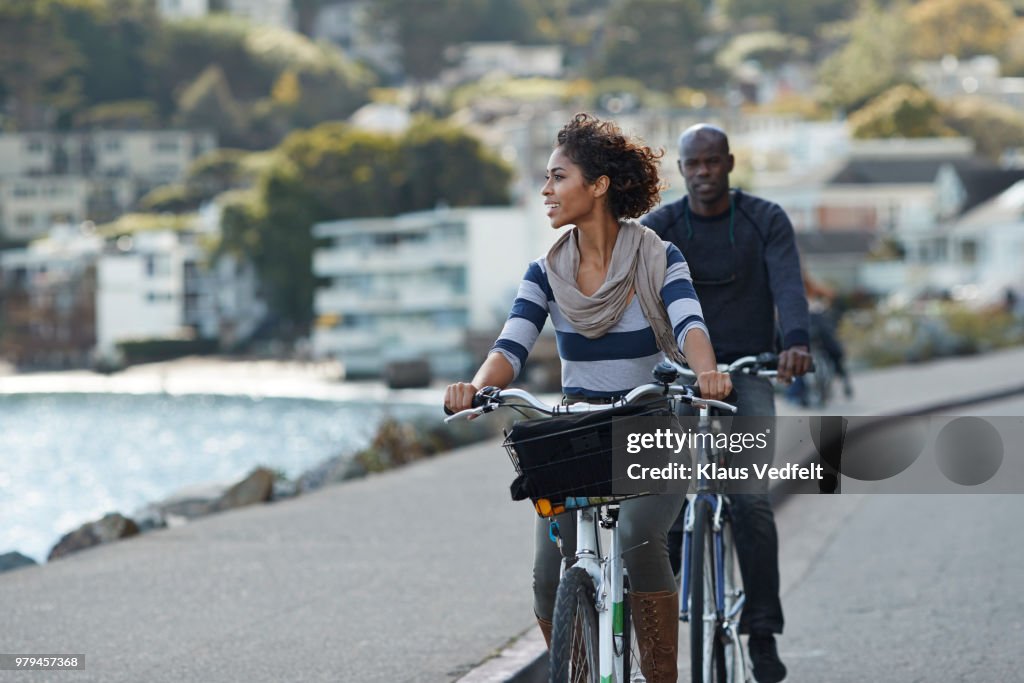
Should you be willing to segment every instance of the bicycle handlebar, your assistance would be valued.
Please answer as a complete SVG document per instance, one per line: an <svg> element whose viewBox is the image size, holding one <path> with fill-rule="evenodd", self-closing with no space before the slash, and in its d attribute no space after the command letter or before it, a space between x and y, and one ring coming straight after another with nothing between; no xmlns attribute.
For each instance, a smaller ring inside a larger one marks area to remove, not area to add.
<svg viewBox="0 0 1024 683"><path fill-rule="evenodd" d="M484 387L477 392L473 400L473 407L453 413L445 406L445 413L449 415L444 422L448 422L463 417L467 418L484 414L503 406L510 407L530 408L550 416L565 414L601 411L637 402L641 398L654 395L673 396L691 405L698 407L711 407L734 413L738 410L735 406L727 402L701 398L697 387L686 385L673 384L675 377L668 379L663 364L659 364L653 372L658 381L636 387L621 399L608 404L594 404L579 402L566 405L552 405L545 403L529 392L521 389L500 389L496 387ZM518 399L520 403L510 403L510 399Z"/></svg>

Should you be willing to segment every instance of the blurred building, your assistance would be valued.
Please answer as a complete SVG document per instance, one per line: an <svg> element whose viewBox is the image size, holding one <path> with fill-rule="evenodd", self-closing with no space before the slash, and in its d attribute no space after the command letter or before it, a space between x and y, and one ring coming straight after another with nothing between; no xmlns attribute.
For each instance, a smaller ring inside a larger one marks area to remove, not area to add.
<svg viewBox="0 0 1024 683"><path fill-rule="evenodd" d="M373 4L367 0L341 0L333 2L322 2L313 24L313 39L331 42L339 46L352 59L367 63L377 71L392 78L398 78L402 72L400 47L388 29L372 19Z"/></svg>
<svg viewBox="0 0 1024 683"><path fill-rule="evenodd" d="M290 30L294 30L296 23L295 13L292 4L292 0L224 0L224 8L228 13L244 17L255 24L267 25Z"/></svg>
<svg viewBox="0 0 1024 683"><path fill-rule="evenodd" d="M455 66L442 73L441 82L450 85L474 81L484 78L517 78L538 77L555 79L564 76L564 50L558 45L524 45L508 41L467 42L453 49Z"/></svg>
<svg viewBox="0 0 1024 683"><path fill-rule="evenodd" d="M221 348L231 348L247 340L266 317L267 311L253 265L225 255L213 261L204 241L214 218L200 214L189 229L156 229L104 240L87 223L81 228L62 226L24 248L0 252L0 321L4 321L0 335L0 355L20 366L71 367L118 359L117 345L128 340L195 339L217 340Z"/></svg>
<svg viewBox="0 0 1024 683"><path fill-rule="evenodd" d="M314 354L343 362L347 376L379 376L390 362L422 358L428 360L434 373L453 376L465 374L472 362L466 343L468 333L476 331L495 336L504 322L528 263L542 254L553 231L541 232L536 226L544 226L543 214L533 217L523 208L443 208L386 218L353 219L320 223L312 228L317 239L327 243L314 252L313 273L328 283L315 293L316 328L312 340Z"/></svg>
<svg viewBox="0 0 1024 683"><path fill-rule="evenodd" d="M51 226L66 223L75 225L87 219L99 222L111 220L131 208L142 195L155 187L181 180L194 160L202 154L216 148L216 137L211 133L182 130L99 130L83 132L0 133L0 241L25 241L46 235Z"/></svg>
<svg viewBox="0 0 1024 683"><path fill-rule="evenodd" d="M209 0L157 0L156 7L158 12L163 18L172 20L196 18L206 16L209 12Z"/></svg>
<svg viewBox="0 0 1024 683"><path fill-rule="evenodd" d="M74 367L88 364L96 341L95 306L96 284L96 261L102 249L103 240L93 234L84 234L68 226L60 226L47 238L36 242L26 249L0 252L0 354L5 359L19 366Z"/></svg>
<svg viewBox="0 0 1024 683"><path fill-rule="evenodd" d="M1024 108L1024 77L1005 77L1001 75L1001 64L997 57L990 55L982 55L962 60L948 54L940 60L919 63L914 66L913 73L922 87L939 99L947 99L964 95L977 95L1006 104L1019 110Z"/></svg>

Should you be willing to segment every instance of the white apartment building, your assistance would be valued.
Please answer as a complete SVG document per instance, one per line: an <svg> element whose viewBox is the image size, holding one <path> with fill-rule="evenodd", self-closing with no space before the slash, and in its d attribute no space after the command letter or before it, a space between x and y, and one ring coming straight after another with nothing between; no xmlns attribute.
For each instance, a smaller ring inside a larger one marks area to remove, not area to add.
<svg viewBox="0 0 1024 683"><path fill-rule="evenodd" d="M129 209L140 196L156 186L180 180L196 157L216 148L216 138L212 133L182 130L152 130L148 131L98 131L78 132L0 133L0 238L11 240L30 240L45 235L51 226L63 223L77 223L88 219L109 220Z"/></svg>
<svg viewBox="0 0 1024 683"><path fill-rule="evenodd" d="M97 264L97 355L102 358L114 358L118 342L155 338L188 338L192 333L189 323L196 323L198 336L211 337L216 335L216 327L207 323L204 313L211 308L196 280L197 263L204 257L197 245L185 235L169 231L142 232L119 238L114 249L109 250L100 257Z"/></svg>
<svg viewBox="0 0 1024 683"><path fill-rule="evenodd" d="M435 374L455 375L467 372L471 359L465 344L467 331L497 332L503 324L528 263L542 254L557 234L549 228L539 209L529 210L522 208L492 208L440 209L385 218L350 219L316 224L313 229L315 238L331 242L314 253L313 269L316 277L329 279L330 284L316 291L314 307L319 320L312 339L313 353L320 357L332 357L344 363L347 376L378 375L389 362L421 358L428 359Z"/></svg>
<svg viewBox="0 0 1024 683"><path fill-rule="evenodd" d="M47 233L52 226L66 224L77 225L87 218L90 184L85 178L72 176L48 176L35 177L0 178L0 237L15 241L29 241Z"/></svg>

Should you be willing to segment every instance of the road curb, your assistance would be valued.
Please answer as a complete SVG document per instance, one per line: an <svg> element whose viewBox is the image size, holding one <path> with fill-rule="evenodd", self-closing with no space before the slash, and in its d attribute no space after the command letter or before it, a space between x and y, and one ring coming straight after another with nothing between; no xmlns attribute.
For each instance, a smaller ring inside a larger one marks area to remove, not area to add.
<svg viewBox="0 0 1024 683"><path fill-rule="evenodd" d="M548 679L548 654L543 640L537 628L531 627L516 637L511 645L458 679L458 683L546 683ZM995 391L929 404L917 408L875 416L881 421L946 412L955 409L1008 398L1024 394L1024 384ZM779 481L769 492L773 506L777 506L796 493L800 486L799 482L789 481ZM813 464L819 456L816 452L811 452L799 461L803 465Z"/></svg>

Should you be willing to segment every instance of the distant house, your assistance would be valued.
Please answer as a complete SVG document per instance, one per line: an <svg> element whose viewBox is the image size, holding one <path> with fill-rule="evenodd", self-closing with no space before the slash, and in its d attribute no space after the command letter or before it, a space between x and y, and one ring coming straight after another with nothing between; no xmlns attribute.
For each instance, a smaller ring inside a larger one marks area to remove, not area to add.
<svg viewBox="0 0 1024 683"><path fill-rule="evenodd" d="M332 42L337 45L351 58L371 65L376 71L394 79L402 72L400 47L389 30L371 19L372 3L367 0L341 0L334 2L322 2L313 23L313 39Z"/></svg>
<svg viewBox="0 0 1024 683"><path fill-rule="evenodd" d="M344 363L347 376L379 376L390 362L418 359L428 359L435 374L457 375L466 373L472 360L466 346L467 333L480 330L493 335L502 327L528 262L539 256L552 236L540 213L532 218L521 208L441 208L386 218L351 219L319 223L313 227L314 236L327 244L315 250L313 266L315 275L328 283L316 292L314 305L318 320L312 339L313 352L320 357L332 357Z"/></svg>
<svg viewBox="0 0 1024 683"><path fill-rule="evenodd" d="M157 0L156 4L156 8L161 17L172 20L196 18L206 16L209 12L209 0Z"/></svg>
<svg viewBox="0 0 1024 683"><path fill-rule="evenodd" d="M201 212L192 229L160 229L104 240L88 227L59 226L47 237L30 243L26 248L0 251L0 356L21 366L71 367L88 365L98 360L116 360L118 343L143 339L196 338L217 340L225 350L249 339L267 313L253 265L225 255L212 264L207 249L201 245L205 225L217 223L214 217Z"/></svg>
<svg viewBox="0 0 1024 683"><path fill-rule="evenodd" d="M797 245L800 253L801 263L811 274L842 290L848 291L858 288L860 268L876 244L877 238L870 233L859 231L844 231L810 232L804 231L796 233Z"/></svg>
<svg viewBox="0 0 1024 683"><path fill-rule="evenodd" d="M99 237L65 226L55 230L51 237L33 243L29 248L0 252L0 319L3 323L0 333L0 357L22 367L77 367L89 364L96 341L95 309L96 277L95 263L104 243Z"/></svg>
<svg viewBox="0 0 1024 683"><path fill-rule="evenodd" d="M990 303L1000 301L1006 289L1011 288L1020 294L1024 289L1024 171L1017 171L1017 181L995 196L973 206L951 221L941 224L920 240L921 248L914 251L907 264L909 284L946 290L958 298ZM1007 176L1001 176L1000 185L1004 184Z"/></svg>
<svg viewBox="0 0 1024 683"><path fill-rule="evenodd" d="M0 240L25 241L44 236L53 225L91 220L102 222L111 220L131 208L142 195L157 186L181 180L192 162L201 154L216 148L216 138L212 133L182 130L98 130L70 132L0 133Z"/></svg>
<svg viewBox="0 0 1024 683"><path fill-rule="evenodd" d="M919 63L914 66L913 71L917 81L937 98L946 99L963 95L977 95L1006 104L1017 109L1024 109L1024 77L1005 77L1001 75L1001 66L998 58L991 55L980 55L968 59L960 60L950 54L939 60Z"/></svg>
<svg viewBox="0 0 1024 683"><path fill-rule="evenodd" d="M458 48L457 66L448 72L447 79L461 82L475 80L487 76L500 76L516 78L532 77L559 78L564 75L564 50L558 45L522 45L518 43L503 41L465 43Z"/></svg>
<svg viewBox="0 0 1024 683"><path fill-rule="evenodd" d="M845 243L853 233L864 233L864 242L876 245L884 241L895 255L888 260L865 260L857 267L856 285L883 294L898 290L944 287L968 283L962 269L952 271L939 264L949 263L951 243L947 233L961 218L1024 178L1024 169L1004 169L974 154L972 141L958 138L852 141L848 153L821 171L761 190L761 194L781 204L791 217L808 260L817 260L819 269L825 260L812 252L814 235L846 235L838 240ZM833 258L833 263L841 272L833 281L849 281L851 262L839 267Z"/></svg>

